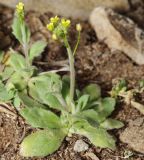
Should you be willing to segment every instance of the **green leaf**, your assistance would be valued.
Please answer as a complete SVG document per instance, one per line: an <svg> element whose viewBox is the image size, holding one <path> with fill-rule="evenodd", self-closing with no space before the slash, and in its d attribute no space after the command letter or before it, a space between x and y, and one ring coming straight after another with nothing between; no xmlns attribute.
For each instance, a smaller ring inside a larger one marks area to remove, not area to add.
<svg viewBox="0 0 144 160"><path fill-rule="evenodd" d="M39 128L52 128L50 129L60 128L62 127L60 121L59 117L52 112L42 108L39 108L34 106L30 108L28 107L27 107L21 110L20 113L32 127Z"/></svg>
<svg viewBox="0 0 144 160"><path fill-rule="evenodd" d="M13 73L9 79L9 83L10 81L15 87L18 91L20 91L24 90L27 86L27 82L25 78L21 76L20 72L15 72L14 75Z"/></svg>
<svg viewBox="0 0 144 160"><path fill-rule="evenodd" d="M63 98L61 94L62 86L62 82L59 76L54 73L50 74L47 74L38 76L38 77L33 78L31 79L33 80L29 81L29 93L32 97L40 102L50 106L52 108L59 109L57 110L62 110L63 108L61 101L63 101Z"/></svg>
<svg viewBox="0 0 144 160"><path fill-rule="evenodd" d="M82 96L78 99L76 107L78 111L80 111L84 110L88 103L90 96L88 95L84 95Z"/></svg>
<svg viewBox="0 0 144 160"><path fill-rule="evenodd" d="M4 71L1 73L2 79L4 81L10 78L10 77L14 71L12 67L5 67Z"/></svg>
<svg viewBox="0 0 144 160"><path fill-rule="evenodd" d="M23 42L24 44L28 44L30 40L30 36L31 34L29 29L25 22L24 22L21 27L22 37Z"/></svg>
<svg viewBox="0 0 144 160"><path fill-rule="evenodd" d="M61 92L63 97L67 103L68 104L70 104L70 81L69 77L65 76L63 76L62 81L62 91Z"/></svg>
<svg viewBox="0 0 144 160"><path fill-rule="evenodd" d="M42 103L42 101L40 93L42 93L42 91L37 88L39 87L34 84L30 82L28 83L29 89L29 95L34 99L41 103Z"/></svg>
<svg viewBox="0 0 144 160"><path fill-rule="evenodd" d="M20 154L25 157L43 157L53 153L54 152L59 148L65 136L65 134L60 130L44 130L42 131L38 131L32 134L25 138L21 145L20 150Z"/></svg>
<svg viewBox="0 0 144 160"><path fill-rule="evenodd" d="M0 84L0 101L2 101L6 102L13 98L13 94L7 91L3 83L1 81Z"/></svg>
<svg viewBox="0 0 144 160"><path fill-rule="evenodd" d="M105 119L93 109L89 109L84 111L83 111L79 113L79 116L83 118L88 120L89 121L94 121L98 123L99 123Z"/></svg>
<svg viewBox="0 0 144 160"><path fill-rule="evenodd" d="M82 135L88 138L91 142L92 143L96 146L98 147L105 148L115 149L115 141L111 135L109 135L105 129L92 127L88 122L82 121L80 122L79 122L73 125L73 127L71 129L72 132L78 134Z"/></svg>
<svg viewBox="0 0 144 160"><path fill-rule="evenodd" d="M62 105L56 96L53 94L48 93L47 95L46 93L45 97L44 95L42 99L45 104L46 104L51 108L58 109L59 110L63 110L63 106Z"/></svg>
<svg viewBox="0 0 144 160"><path fill-rule="evenodd" d="M114 111L116 102L114 98L105 98L100 101L102 102L98 104L100 105L96 105L98 106L93 109L100 115L98 116L102 118L101 119L105 120L108 116L110 116L113 111Z"/></svg>
<svg viewBox="0 0 144 160"><path fill-rule="evenodd" d="M83 89L82 93L83 92L85 94L86 94L90 95L90 99L91 101L96 100L101 97L101 89L99 85L95 84L91 84L87 86Z"/></svg>
<svg viewBox="0 0 144 160"><path fill-rule="evenodd" d="M23 93L19 93L18 95L20 98L24 106L32 108L31 107L45 108L45 106L39 103L35 100L31 98L25 94Z"/></svg>
<svg viewBox="0 0 144 160"><path fill-rule="evenodd" d="M12 27L13 33L13 34L16 38L21 44L25 44L29 43L30 39L30 34L31 34L29 29L25 22L21 22L21 20L16 16L15 16Z"/></svg>
<svg viewBox="0 0 144 160"><path fill-rule="evenodd" d="M45 84L39 84L41 83L37 84L35 82L35 85L29 85L30 89L29 94L30 92L30 94L33 98L41 103L48 105L50 108L58 109L59 110L63 110L63 107L59 100L56 96L57 93L53 94L55 93L49 93L48 90L47 91L43 85ZM62 97L60 94L61 98L62 98ZM44 92L46 91L47 93ZM40 87L41 85L41 89Z"/></svg>
<svg viewBox="0 0 144 160"><path fill-rule="evenodd" d="M47 43L44 41L38 41L36 42L31 46L29 56L30 61L32 62L34 58L38 56L43 52L45 47L46 47Z"/></svg>
<svg viewBox="0 0 144 160"><path fill-rule="evenodd" d="M62 89L62 82L60 76L54 73L50 73L44 74L43 72L43 75L40 75L36 77L32 78L29 85L34 85L35 87L38 92L42 92L43 94L52 93L60 93ZM43 89L44 88L46 89Z"/></svg>
<svg viewBox="0 0 144 160"><path fill-rule="evenodd" d="M20 108L21 101L18 95L17 94L14 98L13 103L14 107L18 108L16 109Z"/></svg>
<svg viewBox="0 0 144 160"><path fill-rule="evenodd" d="M21 28L21 24L20 20L16 17L15 16L12 27L13 33L12 31L13 34L20 43L22 43L22 35Z"/></svg>
<svg viewBox="0 0 144 160"><path fill-rule="evenodd" d="M9 58L8 64L11 66L12 66L15 71L19 71L26 68L26 62L24 56L21 55L21 54L14 52L16 53L12 53Z"/></svg>
<svg viewBox="0 0 144 160"><path fill-rule="evenodd" d="M103 123L100 124L101 127L107 129L107 130L116 129L122 128L124 125L123 123L117 120L116 120L109 118L110 119L106 119Z"/></svg>
<svg viewBox="0 0 144 160"><path fill-rule="evenodd" d="M77 113L77 115L84 119L85 119L91 123L95 124L96 125L100 124L102 122L110 115L111 115L111 114L114 109L115 103L115 99L111 98L106 98L102 99L103 100L97 102L97 101L93 103L98 104L94 107L92 108L94 109L89 109L82 111L79 113Z"/></svg>

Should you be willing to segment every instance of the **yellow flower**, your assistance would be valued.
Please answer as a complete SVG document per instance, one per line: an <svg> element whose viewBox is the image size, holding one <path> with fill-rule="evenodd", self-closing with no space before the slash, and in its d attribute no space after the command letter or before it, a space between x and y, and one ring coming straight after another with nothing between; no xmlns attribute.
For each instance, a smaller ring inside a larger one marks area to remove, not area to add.
<svg viewBox="0 0 144 160"><path fill-rule="evenodd" d="M52 37L53 40L57 40L57 38L56 34L53 34Z"/></svg>
<svg viewBox="0 0 144 160"><path fill-rule="evenodd" d="M76 24L76 30L80 32L82 29L82 28L81 24Z"/></svg>
<svg viewBox="0 0 144 160"><path fill-rule="evenodd" d="M57 16L53 17L50 19L50 21L51 23L56 24L58 23L59 19L59 17Z"/></svg>
<svg viewBox="0 0 144 160"><path fill-rule="evenodd" d="M16 9L17 13L23 13L24 11L24 4L21 2L20 2L16 5Z"/></svg>
<svg viewBox="0 0 144 160"><path fill-rule="evenodd" d="M54 24L53 23L49 23L47 26L47 28L49 31L53 31L54 29Z"/></svg>
<svg viewBox="0 0 144 160"><path fill-rule="evenodd" d="M69 20L62 19L61 22L62 26L66 28L68 28L70 25L71 21Z"/></svg>

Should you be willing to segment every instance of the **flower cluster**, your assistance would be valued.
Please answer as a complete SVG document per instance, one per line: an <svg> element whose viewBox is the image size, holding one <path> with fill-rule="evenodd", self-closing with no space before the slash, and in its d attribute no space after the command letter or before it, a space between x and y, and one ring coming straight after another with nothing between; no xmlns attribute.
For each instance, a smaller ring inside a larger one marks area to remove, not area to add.
<svg viewBox="0 0 144 160"><path fill-rule="evenodd" d="M58 16L54 16L56 17L52 17L50 20L50 22L47 26L47 29L53 33L52 37L54 40L61 39L62 39L67 36L68 30L69 26L70 28L71 21L67 19L62 18L60 21L60 18Z"/></svg>
<svg viewBox="0 0 144 160"><path fill-rule="evenodd" d="M18 17L22 20L24 20L24 4L21 2L19 2L16 6L16 13Z"/></svg>

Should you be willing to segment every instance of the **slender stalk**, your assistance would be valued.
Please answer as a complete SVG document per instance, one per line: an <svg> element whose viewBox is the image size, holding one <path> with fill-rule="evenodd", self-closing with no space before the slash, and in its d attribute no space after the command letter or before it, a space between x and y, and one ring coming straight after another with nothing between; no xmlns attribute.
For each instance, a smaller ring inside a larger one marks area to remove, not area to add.
<svg viewBox="0 0 144 160"><path fill-rule="evenodd" d="M74 97L75 85L75 75L74 60L73 53L67 39L67 37L65 37L64 42L67 49L69 61L70 69L70 99L72 103L74 101Z"/></svg>
<svg viewBox="0 0 144 160"><path fill-rule="evenodd" d="M80 37L81 33L80 31L78 32L77 43L76 43L73 53L73 57L75 55L80 41Z"/></svg>

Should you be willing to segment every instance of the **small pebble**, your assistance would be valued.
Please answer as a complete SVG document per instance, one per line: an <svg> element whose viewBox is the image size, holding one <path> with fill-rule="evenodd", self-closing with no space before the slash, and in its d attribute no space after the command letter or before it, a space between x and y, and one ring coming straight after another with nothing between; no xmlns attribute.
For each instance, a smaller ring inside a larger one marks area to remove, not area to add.
<svg viewBox="0 0 144 160"><path fill-rule="evenodd" d="M82 140L77 140L75 143L74 147L74 151L78 152L82 152L88 150L89 147L87 143L86 143Z"/></svg>

